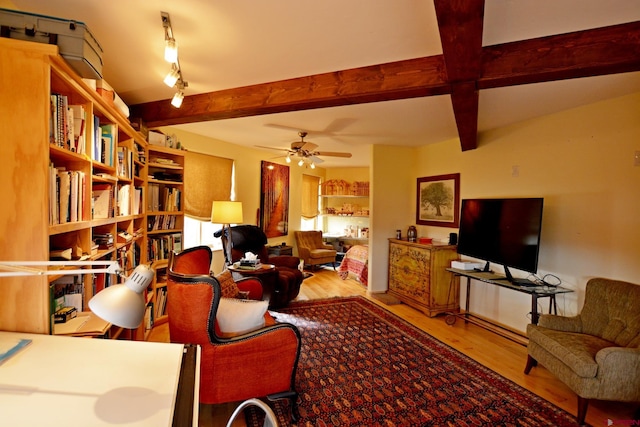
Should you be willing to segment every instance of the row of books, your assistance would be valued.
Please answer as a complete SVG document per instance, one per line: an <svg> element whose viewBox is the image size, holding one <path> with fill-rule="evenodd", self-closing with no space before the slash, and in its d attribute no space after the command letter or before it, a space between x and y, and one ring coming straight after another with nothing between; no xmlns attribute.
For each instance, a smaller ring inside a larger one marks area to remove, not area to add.
<svg viewBox="0 0 640 427"><path fill-rule="evenodd" d="M111 218L115 215L120 216L136 215L141 213L143 190L141 187L133 187L128 184L118 186L115 201L114 198L114 185L109 183L95 183L92 188L92 210L94 219L100 219Z"/></svg>
<svg viewBox="0 0 640 427"><path fill-rule="evenodd" d="M154 306L153 302L149 302L146 307L144 317L143 319L145 327L145 330L148 331L152 329L154 325L155 320L154 317Z"/></svg>
<svg viewBox="0 0 640 427"><path fill-rule="evenodd" d="M49 221L51 225L63 224L70 222L82 221L85 203L86 174L81 171L69 171L62 167L56 167L50 162L49 169Z"/></svg>
<svg viewBox="0 0 640 427"><path fill-rule="evenodd" d="M50 143L80 154L85 154L86 138L86 113L82 105L70 105L67 96L59 94L51 94L50 99Z"/></svg>
<svg viewBox="0 0 640 427"><path fill-rule="evenodd" d="M150 238L147 239L147 260L151 262L161 260L168 259L171 252L178 252L182 250L182 237L181 233L174 233L166 235Z"/></svg>
<svg viewBox="0 0 640 427"><path fill-rule="evenodd" d="M132 179L134 175L134 169L133 152L126 147L117 147L117 172L118 176L125 178Z"/></svg>
<svg viewBox="0 0 640 427"><path fill-rule="evenodd" d="M162 287L157 289L156 302L156 319L166 314L167 291L166 287Z"/></svg>
<svg viewBox="0 0 640 427"><path fill-rule="evenodd" d="M147 228L148 231L169 230L175 229L176 225L177 217L174 215L157 215L148 217Z"/></svg>
<svg viewBox="0 0 640 427"><path fill-rule="evenodd" d="M169 187L159 184L149 184L148 187L149 195L147 208L149 212L168 211L181 211L181 203L182 193L180 189Z"/></svg>

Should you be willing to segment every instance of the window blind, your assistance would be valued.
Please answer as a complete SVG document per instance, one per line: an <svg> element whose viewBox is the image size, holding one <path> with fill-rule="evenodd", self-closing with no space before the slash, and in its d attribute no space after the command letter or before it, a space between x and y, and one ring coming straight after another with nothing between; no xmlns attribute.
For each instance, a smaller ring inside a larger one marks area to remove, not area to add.
<svg viewBox="0 0 640 427"><path fill-rule="evenodd" d="M185 157L184 184L184 203L185 215L204 221L210 221L211 215L211 208L213 200L230 200L232 183L233 160L195 152L187 151Z"/></svg>
<svg viewBox="0 0 640 427"><path fill-rule="evenodd" d="M314 218L319 215L318 207L319 187L320 181L319 177L302 174L302 201L301 216L304 218Z"/></svg>

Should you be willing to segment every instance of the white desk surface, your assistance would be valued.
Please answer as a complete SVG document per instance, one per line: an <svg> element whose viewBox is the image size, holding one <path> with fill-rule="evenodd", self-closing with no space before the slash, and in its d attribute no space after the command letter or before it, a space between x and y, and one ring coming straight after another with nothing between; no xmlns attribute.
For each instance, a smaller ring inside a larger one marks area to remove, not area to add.
<svg viewBox="0 0 640 427"><path fill-rule="evenodd" d="M83 338L4 332L0 332L0 340L27 338L32 340L31 344L24 348L0 365L0 425L5 426L123 426L171 426L184 345L172 344Z"/></svg>

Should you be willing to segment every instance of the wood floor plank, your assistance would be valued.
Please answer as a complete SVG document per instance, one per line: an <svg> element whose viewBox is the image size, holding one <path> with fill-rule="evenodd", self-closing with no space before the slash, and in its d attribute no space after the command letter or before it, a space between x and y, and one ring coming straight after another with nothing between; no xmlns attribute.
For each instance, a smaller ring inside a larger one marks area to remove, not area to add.
<svg viewBox="0 0 640 427"><path fill-rule="evenodd" d="M386 304L374 295L368 294L366 288L353 279L341 280L331 268L321 268L313 272L313 276L304 281L299 295L296 300L301 301L333 297L361 295L392 312L412 324L485 366L565 410L575 415L577 410L577 399L575 394L566 386L554 377L542 366L535 367L528 376L524 374L527 352L525 347L478 326L459 319L452 325L446 324L444 316L429 318L421 312L403 304ZM607 426L609 421L631 420L638 405L618 402L595 401L589 404L586 421L593 426ZM237 404L201 405L199 425L209 427L224 426ZM169 342L168 323L154 328L150 336L149 341ZM244 426L244 420L233 423L237 427Z"/></svg>

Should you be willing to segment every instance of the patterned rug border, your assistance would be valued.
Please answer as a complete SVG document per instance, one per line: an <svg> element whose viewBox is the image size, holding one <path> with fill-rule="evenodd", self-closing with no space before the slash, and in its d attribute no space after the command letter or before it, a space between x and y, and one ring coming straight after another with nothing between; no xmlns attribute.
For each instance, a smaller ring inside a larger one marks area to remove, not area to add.
<svg viewBox="0 0 640 427"><path fill-rule="evenodd" d="M435 348L443 348L451 354L452 358L447 361L452 365L463 363L467 365L468 370L481 377L489 384L495 388L499 393L506 394L518 393L531 402L547 407L553 415L566 417L570 419L575 419L570 413L541 397L510 379L496 372L451 346L445 343L382 306L362 296L351 296L347 297L335 297L291 302L288 306L274 310L275 317L279 313L288 314L299 308L349 304L356 303L359 307L385 322L409 338L417 345L423 348L429 348L429 343ZM533 416L535 411L527 408ZM424 342L425 337L429 340L428 344ZM279 413L281 417L285 414Z"/></svg>

